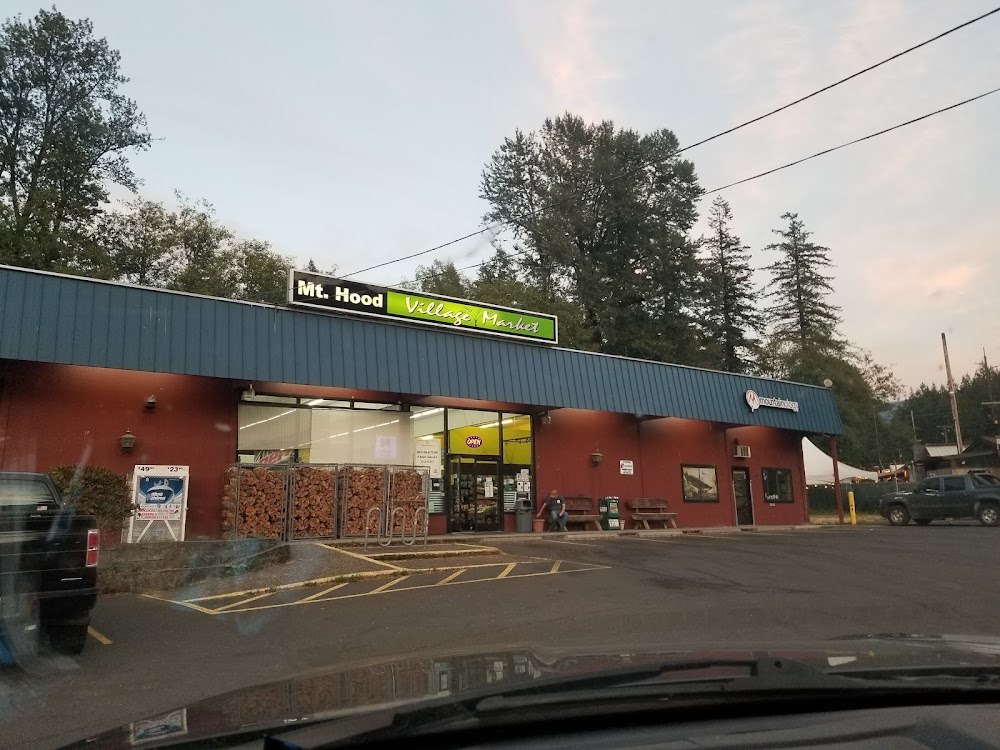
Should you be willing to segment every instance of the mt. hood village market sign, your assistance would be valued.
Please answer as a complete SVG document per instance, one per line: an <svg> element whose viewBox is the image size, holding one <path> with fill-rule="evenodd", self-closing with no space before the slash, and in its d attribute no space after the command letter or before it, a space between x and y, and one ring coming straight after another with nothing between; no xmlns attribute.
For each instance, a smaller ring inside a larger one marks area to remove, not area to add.
<svg viewBox="0 0 1000 750"><path fill-rule="evenodd" d="M497 336L502 336L554 344L558 342L558 322L555 316L503 307L489 306L459 299L386 287L380 287L332 278L321 274L292 270L289 274L288 304L335 312L378 317L415 323L464 329L471 332Z"/></svg>

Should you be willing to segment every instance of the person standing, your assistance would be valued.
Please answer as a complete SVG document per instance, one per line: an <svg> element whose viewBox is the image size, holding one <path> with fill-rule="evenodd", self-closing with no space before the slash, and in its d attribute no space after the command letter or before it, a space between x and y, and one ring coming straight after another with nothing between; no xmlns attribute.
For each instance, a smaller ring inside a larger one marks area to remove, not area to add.
<svg viewBox="0 0 1000 750"><path fill-rule="evenodd" d="M558 524L558 530L563 532L567 531L567 526L568 516L565 505L564 499L557 490L553 489L549 493L539 511L536 515L537 518L541 518L544 511L548 513L550 528L553 531Z"/></svg>

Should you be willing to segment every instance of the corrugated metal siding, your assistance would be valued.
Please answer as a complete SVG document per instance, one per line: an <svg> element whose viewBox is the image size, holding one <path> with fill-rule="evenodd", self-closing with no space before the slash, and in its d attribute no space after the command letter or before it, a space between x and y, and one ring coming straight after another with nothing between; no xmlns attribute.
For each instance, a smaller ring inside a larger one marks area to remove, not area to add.
<svg viewBox="0 0 1000 750"><path fill-rule="evenodd" d="M842 424L830 393L822 388L475 336L200 297L0 267L0 358L263 381L339 387L640 414L654 417L675 416L742 425L763 425L806 432L841 434ZM743 399L748 388L763 396L799 401L800 413L764 407L752 413Z"/></svg>

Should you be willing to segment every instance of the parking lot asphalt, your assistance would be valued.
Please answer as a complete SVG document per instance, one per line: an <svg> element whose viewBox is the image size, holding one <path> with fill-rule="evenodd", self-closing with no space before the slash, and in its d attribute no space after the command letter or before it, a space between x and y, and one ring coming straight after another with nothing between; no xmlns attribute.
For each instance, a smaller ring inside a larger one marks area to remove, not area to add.
<svg viewBox="0 0 1000 750"><path fill-rule="evenodd" d="M190 591L156 599L134 595L102 597L92 622L96 635L80 658L49 658L35 675L12 668L0 670L0 747L45 748L245 685L258 684L325 667L415 654L442 655L475 649L576 647L639 649L682 643L774 643L873 633L954 633L1000 635L1000 602L995 595L1000 564L1000 531L969 524L895 528L884 526L687 534L644 538L636 537L536 539L514 536L489 542L503 554L433 562L434 572L409 569L388 577L220 596Z"/></svg>

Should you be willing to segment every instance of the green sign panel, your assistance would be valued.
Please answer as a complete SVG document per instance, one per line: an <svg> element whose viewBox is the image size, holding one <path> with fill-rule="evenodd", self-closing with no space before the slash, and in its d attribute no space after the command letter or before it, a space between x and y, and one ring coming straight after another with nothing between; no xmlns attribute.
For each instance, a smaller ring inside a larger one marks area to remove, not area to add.
<svg viewBox="0 0 1000 750"><path fill-rule="evenodd" d="M288 302L293 304L335 312L363 315L457 329L496 336L502 336L555 344L558 340L558 321L556 316L504 307L488 306L465 300L398 289L374 286L330 277L315 273L292 270L289 277Z"/></svg>

